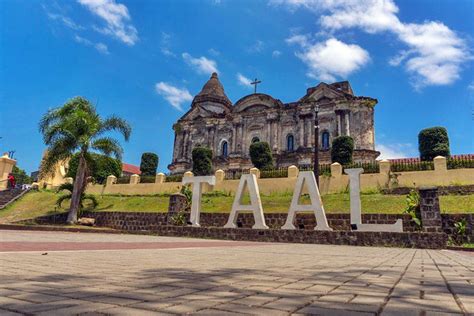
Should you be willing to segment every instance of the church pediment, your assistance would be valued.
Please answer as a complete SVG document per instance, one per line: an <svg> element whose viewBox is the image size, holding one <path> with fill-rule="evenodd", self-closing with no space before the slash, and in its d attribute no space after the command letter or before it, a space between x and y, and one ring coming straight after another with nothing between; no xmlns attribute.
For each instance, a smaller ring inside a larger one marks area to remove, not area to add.
<svg viewBox="0 0 474 316"><path fill-rule="evenodd" d="M256 93L258 94L252 94L242 98L235 104L233 111L236 112L256 112L264 110L268 108L277 107L281 105L281 102L268 95L264 94Z"/></svg>
<svg viewBox="0 0 474 316"><path fill-rule="evenodd" d="M205 118L211 118L215 116L215 113L209 111L205 109L198 106L193 108L184 115L181 119L182 120L197 120Z"/></svg>
<svg viewBox="0 0 474 316"><path fill-rule="evenodd" d="M310 101L308 100L319 102L331 102L332 100L344 98L346 97L344 93L331 88L326 84L320 84L312 91L301 99L301 101Z"/></svg>

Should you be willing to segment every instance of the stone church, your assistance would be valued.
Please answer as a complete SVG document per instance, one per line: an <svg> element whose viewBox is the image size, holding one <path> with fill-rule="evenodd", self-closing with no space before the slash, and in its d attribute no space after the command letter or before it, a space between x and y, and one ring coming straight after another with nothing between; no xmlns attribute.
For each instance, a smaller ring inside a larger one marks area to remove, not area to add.
<svg viewBox="0 0 474 316"><path fill-rule="evenodd" d="M203 87L201 92L194 97L190 110L181 117L174 125L175 137L172 163L168 167L171 173L181 173L192 169L192 149L197 146L205 146L213 150L213 168L226 170L231 169L244 169L253 167L249 155L249 147L252 142L261 141L268 142L272 150L276 167L299 166L307 166L312 164L314 153L314 128L315 108L319 108L318 115L320 130L319 141L320 163L331 163L330 150L332 139L342 135L350 135L355 141L354 162L373 162L379 154L374 148L374 110L377 100L369 97L355 96L348 81L329 84L321 83L314 87L308 88L305 95L295 102L285 103L266 94L256 93L245 96L233 104L226 95L217 74L213 73L210 79Z"/></svg>

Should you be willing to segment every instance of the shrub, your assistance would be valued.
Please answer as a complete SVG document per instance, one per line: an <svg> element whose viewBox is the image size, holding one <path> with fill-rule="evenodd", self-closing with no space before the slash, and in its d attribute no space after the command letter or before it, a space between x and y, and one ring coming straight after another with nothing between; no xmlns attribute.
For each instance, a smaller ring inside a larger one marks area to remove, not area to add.
<svg viewBox="0 0 474 316"><path fill-rule="evenodd" d="M159 161L159 158L157 154L149 152L145 153L143 153L141 157L140 169L142 177L143 176L155 176Z"/></svg>
<svg viewBox="0 0 474 316"><path fill-rule="evenodd" d="M208 148L202 147L197 147L193 149L192 153L193 171L194 175L199 176L203 176L211 174L212 170L212 150Z"/></svg>
<svg viewBox="0 0 474 316"><path fill-rule="evenodd" d="M418 136L419 149L420 155L420 159L423 161L431 161L434 157L439 156L450 157L449 140L447 130L443 127L433 127L421 130Z"/></svg>
<svg viewBox="0 0 474 316"><path fill-rule="evenodd" d="M262 170L265 169L269 169L273 167L273 159L271 150L269 144L266 142L255 142L250 145L249 153L252 162L255 167Z"/></svg>
<svg viewBox="0 0 474 316"><path fill-rule="evenodd" d="M94 153L89 153L86 158L88 167L88 174L93 178L95 182L100 183L105 183L108 176L113 175L119 178L122 173L122 163L118 160L107 156ZM69 177L75 178L79 162L79 155L75 154L70 160L68 170L66 176Z"/></svg>
<svg viewBox="0 0 474 316"><path fill-rule="evenodd" d="M353 139L349 136L339 136L334 139L332 143L331 154L331 159L333 163L337 162L343 165L352 164L352 159L354 147L354 143Z"/></svg>

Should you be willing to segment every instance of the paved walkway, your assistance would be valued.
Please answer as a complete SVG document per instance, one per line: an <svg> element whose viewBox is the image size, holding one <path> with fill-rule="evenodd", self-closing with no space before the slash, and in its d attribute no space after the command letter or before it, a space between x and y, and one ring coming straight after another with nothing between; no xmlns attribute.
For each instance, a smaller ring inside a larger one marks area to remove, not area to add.
<svg viewBox="0 0 474 316"><path fill-rule="evenodd" d="M130 235L92 234L47 232L0 231L0 315L32 314L45 315L105 314L120 315L149 315L194 313L208 315L258 314L263 315L313 314L322 315L434 315L474 313L474 258L472 254L447 251L317 245L248 243Z"/></svg>

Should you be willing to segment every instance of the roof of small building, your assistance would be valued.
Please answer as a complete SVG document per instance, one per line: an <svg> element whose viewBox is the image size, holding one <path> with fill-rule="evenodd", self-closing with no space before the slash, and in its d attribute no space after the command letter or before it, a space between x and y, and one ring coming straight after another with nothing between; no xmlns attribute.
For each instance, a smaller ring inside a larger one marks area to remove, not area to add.
<svg viewBox="0 0 474 316"><path fill-rule="evenodd" d="M122 172L123 172L140 175L141 173L140 167L135 165L124 163L122 163Z"/></svg>

